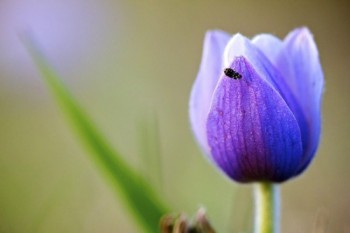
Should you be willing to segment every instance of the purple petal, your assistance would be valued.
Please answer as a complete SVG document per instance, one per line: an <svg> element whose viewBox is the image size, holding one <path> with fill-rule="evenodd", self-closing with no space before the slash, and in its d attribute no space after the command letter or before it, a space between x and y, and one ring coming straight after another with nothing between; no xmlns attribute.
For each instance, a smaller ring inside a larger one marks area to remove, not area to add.
<svg viewBox="0 0 350 233"><path fill-rule="evenodd" d="M272 77L265 77L257 72L246 58L241 56L234 59L230 66L234 70L241 74L242 78L237 80L222 76L214 93L213 99L208 118L207 125L208 141L213 159L222 170L233 179L240 182L245 182L263 180L278 182L283 181L294 175L302 158L302 149L301 136L298 123L289 107L277 91L266 81Z"/></svg>
<svg viewBox="0 0 350 233"><path fill-rule="evenodd" d="M310 132L304 111L302 109L300 101L296 97L287 81L288 79L276 67L268 58L275 59L279 59L280 54L275 57L278 49L283 50L283 48L275 48L282 45L277 40L272 38L274 37L264 35L261 39L257 38L253 39L256 45L252 43L247 39L242 36L235 37L229 42L230 46L225 49L227 62L240 55L243 55L252 65L256 71L261 77L265 77L265 80L279 93L293 113L297 120L300 129L303 148L304 152L306 151L309 146L311 132ZM307 160L308 156L305 152L303 160ZM268 46L277 46L273 49L269 50ZM269 51L274 51L269 55L265 57L265 53L269 54ZM299 167L306 162L300 161Z"/></svg>
<svg viewBox="0 0 350 233"><path fill-rule="evenodd" d="M275 62L282 49L283 45L283 42L278 38L270 34L261 34L256 36L252 39L252 43L263 52L266 57L270 60L272 64L276 64Z"/></svg>
<svg viewBox="0 0 350 233"><path fill-rule="evenodd" d="M299 124L302 140L304 154L304 158L301 162L300 166L305 163L304 160L307 160L306 152L309 144L310 132L306 118L301 106L295 95L292 91L290 86L288 83L288 78L283 75L278 68L274 69L278 66L278 61L281 55L284 48L284 45L282 41L276 37L269 34L263 34L257 36L253 38L252 43L260 49L269 60L271 65L274 66L274 68L268 68L273 76L274 78L273 80L277 88L288 105L294 114Z"/></svg>
<svg viewBox="0 0 350 233"><path fill-rule="evenodd" d="M206 133L206 122L211 102L212 95L217 84L218 79L223 71L222 60L222 56L224 49L230 38L230 35L221 31L210 31L206 33L204 44L204 49L201 63L198 75L192 89L190 100L190 119L193 131L199 143L206 154L210 153L209 152Z"/></svg>
<svg viewBox="0 0 350 233"><path fill-rule="evenodd" d="M318 51L312 35L307 28L299 28L288 34L283 43L283 49L277 61L277 65L281 73L286 79L285 81L298 102L305 117L305 123L303 131L307 133L307 139L305 140L304 159L300 167L300 172L302 172L307 166L313 157L319 143L321 123L321 100L324 83L323 74L318 54Z"/></svg>

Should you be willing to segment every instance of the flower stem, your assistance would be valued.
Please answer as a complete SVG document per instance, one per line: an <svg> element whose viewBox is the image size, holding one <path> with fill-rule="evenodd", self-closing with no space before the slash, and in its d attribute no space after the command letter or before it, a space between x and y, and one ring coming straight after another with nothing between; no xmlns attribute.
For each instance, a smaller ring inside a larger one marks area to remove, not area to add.
<svg viewBox="0 0 350 233"><path fill-rule="evenodd" d="M255 206L255 233L279 233L280 209L280 197L279 186L275 184L266 182L256 183L254 188Z"/></svg>

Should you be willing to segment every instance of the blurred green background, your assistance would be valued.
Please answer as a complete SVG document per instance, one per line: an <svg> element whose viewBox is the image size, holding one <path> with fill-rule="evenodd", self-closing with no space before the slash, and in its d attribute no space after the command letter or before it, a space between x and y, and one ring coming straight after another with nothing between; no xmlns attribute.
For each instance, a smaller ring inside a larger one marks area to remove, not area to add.
<svg viewBox="0 0 350 233"><path fill-rule="evenodd" d="M221 232L246 232L250 230L252 202L250 185L237 185L218 173L202 156L191 133L188 118L188 101L190 89L196 75L201 57L204 34L207 29L220 29L233 33L239 32L250 37L258 33L267 32L283 37L295 27L307 25L313 33L317 42L326 79L326 88L323 107L323 132L321 144L316 158L308 170L300 177L284 184L282 188L283 200L282 233L330 232L349 233L350 229L350 143L349 102L350 92L349 65L350 57L349 4L345 1L209 1L205 0L169 1L150 0L146 1L66 0L0 0L0 232L9 233L54 232L138 232L132 220L92 162L88 158L77 137L71 130L42 80L31 59L21 43L18 35L28 31L34 34L50 61L77 98L111 142L133 166L143 172L171 203L175 212L183 211L192 216L201 205L205 207L214 226Z"/></svg>

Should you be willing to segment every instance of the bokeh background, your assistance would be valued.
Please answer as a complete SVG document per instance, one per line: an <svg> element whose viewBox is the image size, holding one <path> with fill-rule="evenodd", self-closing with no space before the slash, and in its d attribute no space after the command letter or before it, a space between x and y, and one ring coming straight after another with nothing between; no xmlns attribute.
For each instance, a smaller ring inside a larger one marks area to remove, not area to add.
<svg viewBox="0 0 350 233"><path fill-rule="evenodd" d="M323 109L323 130L322 141L316 158L308 170L302 176L282 185L283 202L282 233L327 232L350 233L350 172L349 75L350 59L349 4L345 1L233 1L184 0L172 1L149 0L145 1L79 0L0 0L0 233L67 232L139 232L123 206L89 158L56 104L19 38L19 34L29 32L34 35L52 64L81 103L113 145L123 154L126 160L146 176L172 205L175 212L183 211L192 216L200 206L205 206L214 226L221 232L251 232L252 201L250 185L237 185L218 173L202 156L191 133L188 121L188 98L201 58L203 37L207 29L220 29L233 33L239 32L250 37L258 33L267 32L283 37L295 27L307 25L313 33L318 45L326 79Z"/></svg>

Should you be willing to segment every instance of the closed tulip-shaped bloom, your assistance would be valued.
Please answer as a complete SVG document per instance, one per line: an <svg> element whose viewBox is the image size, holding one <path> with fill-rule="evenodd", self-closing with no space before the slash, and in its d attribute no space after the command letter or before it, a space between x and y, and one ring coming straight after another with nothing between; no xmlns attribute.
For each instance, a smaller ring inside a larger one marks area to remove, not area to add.
<svg viewBox="0 0 350 233"><path fill-rule="evenodd" d="M317 49L312 36L307 28L299 28L289 33L283 41L269 34L258 35L250 40L240 34L236 34L232 36L221 31L209 31L205 36L203 57L198 75L193 87L190 99L190 119L194 133L202 149L212 162L231 178L239 182L267 181L274 182L281 182L291 178L303 172L312 160L319 144L321 116L321 98L324 82Z"/></svg>

